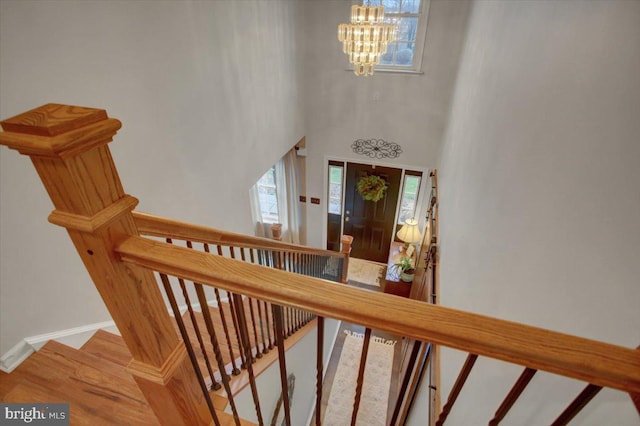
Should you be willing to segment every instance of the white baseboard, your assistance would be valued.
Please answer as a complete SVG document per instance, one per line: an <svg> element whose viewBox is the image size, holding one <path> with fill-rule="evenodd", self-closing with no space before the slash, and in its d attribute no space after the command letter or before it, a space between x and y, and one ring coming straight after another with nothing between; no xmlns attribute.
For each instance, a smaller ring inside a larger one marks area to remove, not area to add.
<svg viewBox="0 0 640 426"><path fill-rule="evenodd" d="M68 346L78 349L99 329L103 329L115 334L120 334L113 321L107 321L96 323L29 337L25 338L0 357L0 371L10 373L33 353L38 350L50 340L55 340ZM217 307L217 300L206 300L213 307ZM200 304L193 304L194 311L201 312ZM181 314L187 311L186 304L179 307ZM227 298L221 298L221 301L227 302Z"/></svg>
<svg viewBox="0 0 640 426"><path fill-rule="evenodd" d="M26 359L35 351L25 340L21 340L21 341L0 357L0 370L6 373L10 373L12 371Z"/></svg>
<svg viewBox="0 0 640 426"><path fill-rule="evenodd" d="M117 330L113 321L106 321L87 325L29 337L26 338L21 341L0 358L0 370L7 373L11 372L33 353L38 350L50 340L54 340L77 349L83 345L97 330L102 329Z"/></svg>

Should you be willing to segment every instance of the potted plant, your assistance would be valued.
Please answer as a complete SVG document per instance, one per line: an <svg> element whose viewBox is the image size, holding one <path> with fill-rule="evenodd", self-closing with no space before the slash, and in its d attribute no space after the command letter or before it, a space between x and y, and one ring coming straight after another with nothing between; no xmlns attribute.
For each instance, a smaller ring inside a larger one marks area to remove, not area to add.
<svg viewBox="0 0 640 426"><path fill-rule="evenodd" d="M393 266L400 275L400 279L405 282L412 282L414 278L415 271L415 267L412 263L411 258L407 256L401 256L398 262L393 265Z"/></svg>

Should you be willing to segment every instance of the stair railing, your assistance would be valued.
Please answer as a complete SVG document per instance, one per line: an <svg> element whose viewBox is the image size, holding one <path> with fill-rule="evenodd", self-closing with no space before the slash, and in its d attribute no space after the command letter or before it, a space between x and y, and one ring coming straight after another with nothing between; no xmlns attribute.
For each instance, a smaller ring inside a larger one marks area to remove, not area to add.
<svg viewBox="0 0 640 426"><path fill-rule="evenodd" d="M284 242L277 240L239 234L217 229L201 226L140 212L132 212L135 223L141 235L153 236L192 243L203 243L207 251L207 246L214 247L217 254L232 258L239 258L244 261L282 269L292 272L343 283L347 282L348 263L353 237L347 235L341 236L342 247L340 252L325 250Z"/></svg>
<svg viewBox="0 0 640 426"><path fill-rule="evenodd" d="M345 283L347 274L349 255L353 238L346 235L342 237L342 247L340 252L317 249L276 240L244 235L178 221L140 212L132 212L137 227L141 235L160 237L171 243L202 251L290 272ZM223 358L226 373L230 382L257 359L261 358L276 346L276 325L271 303L243 297L245 323L248 327L249 357L243 343L241 325L241 313L232 293L214 287L214 300L200 299L198 308L194 311L184 280L178 279L182 294L181 307L186 306L190 317L186 324L197 337L199 347L197 351L208 387L214 390L220 389L222 383L221 370L206 353L213 355L209 339L215 340ZM292 307L282 307L282 323L284 340L288 338L311 322L316 320L316 316ZM212 324L217 319L222 326L220 336L204 336L212 332L202 322L198 325L199 314L212 316ZM208 312L202 311L203 301L210 307Z"/></svg>
<svg viewBox="0 0 640 426"><path fill-rule="evenodd" d="M168 279L189 281L202 287L194 289L201 300L205 287L219 288L231 294L236 306L243 306L245 297L271 304L281 372L282 396L287 395L283 308L287 307L356 324L435 345L441 345L469 352L473 357L484 356L585 381L589 387L609 387L636 395L640 392L640 351L422 302L364 290L313 277L293 274L278 267L272 268L140 236L132 211L137 201L124 193L107 145L120 126L117 120L109 119L103 110L49 104L2 122L1 143L30 156L55 206L49 221L67 228L69 234L133 356L129 369L162 424L220 424L221 413L203 385L203 375L192 374L199 369L194 353L177 336L152 272L161 273L163 287L173 287ZM250 360L247 320L243 309L237 309L246 360ZM258 424L264 423L254 375L250 380ZM287 424L291 424L287 400L283 401ZM240 416L234 415L234 424L240 424ZM471 372L472 365L462 370Z"/></svg>

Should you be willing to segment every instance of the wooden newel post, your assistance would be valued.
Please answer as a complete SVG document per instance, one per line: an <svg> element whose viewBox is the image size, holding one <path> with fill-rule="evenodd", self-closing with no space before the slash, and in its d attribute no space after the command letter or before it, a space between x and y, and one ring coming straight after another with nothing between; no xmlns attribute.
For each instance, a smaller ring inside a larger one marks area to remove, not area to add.
<svg viewBox="0 0 640 426"><path fill-rule="evenodd" d="M120 262L113 250L118 241L130 235L139 235L131 214L138 200L125 194L107 145L121 126L118 120L108 118L105 110L54 104L48 104L1 122L0 143L30 157L55 207L49 218L50 222L66 228L82 260L133 356L128 367L161 423L168 425L202 425L211 423L211 417L187 356L185 346L176 334L152 272L142 268Z"/></svg>
<svg viewBox="0 0 640 426"><path fill-rule="evenodd" d="M343 284L348 282L348 277L349 253L350 255L353 239L353 237L348 235L343 235L341 239L342 246L341 253L345 254L344 263L341 280Z"/></svg>

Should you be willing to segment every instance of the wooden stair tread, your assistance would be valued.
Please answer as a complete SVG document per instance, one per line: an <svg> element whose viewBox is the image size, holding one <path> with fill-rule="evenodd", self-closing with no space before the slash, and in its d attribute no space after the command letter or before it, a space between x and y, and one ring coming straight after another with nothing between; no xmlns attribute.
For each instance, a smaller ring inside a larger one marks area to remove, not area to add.
<svg viewBox="0 0 640 426"><path fill-rule="evenodd" d="M122 337L112 333L103 330L99 330L81 347L81 351L91 354L100 358L106 359L116 364L126 367L132 359L130 352L126 346Z"/></svg>
<svg viewBox="0 0 640 426"><path fill-rule="evenodd" d="M152 425L159 424L148 404L132 378L122 366L50 340L41 350L30 357L11 374L14 378L14 386L2 399L6 402L70 402L71 424L103 425L113 424Z"/></svg>
<svg viewBox="0 0 640 426"><path fill-rule="evenodd" d="M103 358L115 363L124 369L129 363L132 357L122 338L119 336L103 330L99 330L82 346L81 351L89 353L99 358ZM210 393L214 407L219 410L224 410L228 404L227 398L212 392Z"/></svg>
<svg viewBox="0 0 640 426"><path fill-rule="evenodd" d="M84 351L75 349L55 341L49 341L37 354L50 354L50 358L69 369L74 373L81 367L85 370L86 374L91 374L87 371L91 369L113 377L127 383L131 383L135 384L133 377L120 365L108 360Z"/></svg>

